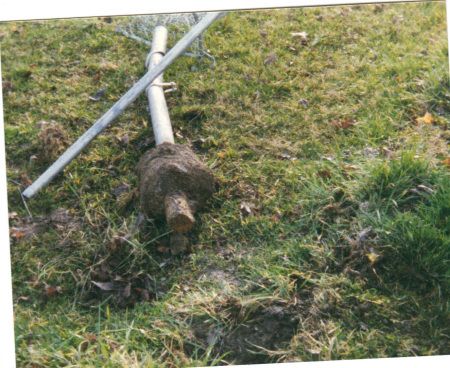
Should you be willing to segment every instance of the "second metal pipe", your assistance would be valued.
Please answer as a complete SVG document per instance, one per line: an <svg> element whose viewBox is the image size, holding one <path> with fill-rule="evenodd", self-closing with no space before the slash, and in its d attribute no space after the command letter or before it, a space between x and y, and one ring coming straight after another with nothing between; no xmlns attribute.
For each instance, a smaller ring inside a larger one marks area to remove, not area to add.
<svg viewBox="0 0 450 368"><path fill-rule="evenodd" d="M164 142L174 143L174 138L170 119L162 85L163 81L163 74L160 74L146 90L149 103L152 124L155 137L155 143L158 145ZM146 65L149 71L153 69L163 58L166 51L167 36L168 32L164 26L159 26L155 28L153 35L151 50L146 62Z"/></svg>

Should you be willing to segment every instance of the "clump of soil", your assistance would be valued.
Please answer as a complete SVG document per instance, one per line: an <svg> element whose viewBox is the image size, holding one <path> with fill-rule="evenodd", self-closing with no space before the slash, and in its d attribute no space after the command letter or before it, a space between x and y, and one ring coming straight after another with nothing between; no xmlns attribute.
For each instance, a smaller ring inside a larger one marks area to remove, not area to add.
<svg viewBox="0 0 450 368"><path fill-rule="evenodd" d="M142 211L150 217L155 219L160 220L165 218L165 197L180 194L186 199L190 209L193 213L200 209L212 195L215 189L214 178L212 171L204 165L190 149L184 146L170 143L164 143L148 151L141 159L137 167L140 183L140 191Z"/></svg>

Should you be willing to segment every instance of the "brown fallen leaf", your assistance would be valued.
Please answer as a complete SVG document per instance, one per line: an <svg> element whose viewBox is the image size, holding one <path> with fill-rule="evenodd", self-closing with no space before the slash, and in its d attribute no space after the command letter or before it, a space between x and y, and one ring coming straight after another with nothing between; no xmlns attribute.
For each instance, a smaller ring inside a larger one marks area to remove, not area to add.
<svg viewBox="0 0 450 368"><path fill-rule="evenodd" d="M425 124L430 125L435 122L435 120L433 116L429 113L427 111L423 117L416 118L416 122L419 124Z"/></svg>
<svg viewBox="0 0 450 368"><path fill-rule="evenodd" d="M46 296L52 296L57 294L61 292L61 287L57 286L58 287L48 286L50 285L45 285L45 289L44 294Z"/></svg>
<svg viewBox="0 0 450 368"><path fill-rule="evenodd" d="M131 283L128 283L123 292L125 298L127 298L131 296Z"/></svg>
<svg viewBox="0 0 450 368"><path fill-rule="evenodd" d="M263 62L264 62L265 65L271 64L275 62L276 60L276 54L273 52L271 52L270 55L265 58Z"/></svg>
<svg viewBox="0 0 450 368"><path fill-rule="evenodd" d="M272 216L272 221L275 223L279 223L279 222L282 218L282 214L278 211L276 211Z"/></svg>
<svg viewBox="0 0 450 368"><path fill-rule="evenodd" d="M89 96L89 100L90 99L94 101L97 101L101 99L105 93L106 91L106 87L103 88L97 92L92 96Z"/></svg>
<svg viewBox="0 0 450 368"><path fill-rule="evenodd" d="M23 174L22 172L21 176L23 185L27 187L33 184L33 183L24 172Z"/></svg>
<svg viewBox="0 0 450 368"><path fill-rule="evenodd" d="M124 145L128 145L130 141L128 133L127 133L120 137L117 137L118 141L122 144Z"/></svg>
<svg viewBox="0 0 450 368"><path fill-rule="evenodd" d="M145 301L149 301L150 299L150 294L149 290L145 289L137 288L135 288L136 291L140 293L142 297Z"/></svg>
<svg viewBox="0 0 450 368"><path fill-rule="evenodd" d="M3 81L2 84L2 90L4 93L12 89L13 88L13 84L12 83L7 81Z"/></svg>
<svg viewBox="0 0 450 368"><path fill-rule="evenodd" d="M96 335L89 333L86 336L86 338L91 342L95 343L99 340L98 339L97 335Z"/></svg>
<svg viewBox="0 0 450 368"><path fill-rule="evenodd" d="M381 147L380 149L380 153L385 157L390 158L394 158L396 157L396 153L389 149L390 148L385 147Z"/></svg>
<svg viewBox="0 0 450 368"><path fill-rule="evenodd" d="M450 157L448 158L444 159L446 160L441 161L441 164L446 166L449 167L450 167Z"/></svg>
<svg viewBox="0 0 450 368"><path fill-rule="evenodd" d="M28 296L20 296L19 298L18 296L17 302L19 302L23 300L24 301L28 301L30 297Z"/></svg>
<svg viewBox="0 0 450 368"><path fill-rule="evenodd" d="M332 121L331 124L336 127L339 128L345 129L353 126L358 123L352 118L350 118L348 119L343 121L335 122L337 121Z"/></svg>
<svg viewBox="0 0 450 368"><path fill-rule="evenodd" d="M328 170L322 170L317 172L317 175L323 178L330 178L332 175L332 171Z"/></svg>
<svg viewBox="0 0 450 368"><path fill-rule="evenodd" d="M417 188L421 190L425 191L431 194L434 194L435 193L435 189L434 191L433 189L423 185L417 185Z"/></svg>
<svg viewBox="0 0 450 368"><path fill-rule="evenodd" d="M302 42L307 42L309 38L309 37L308 33L304 32L295 32L291 33L292 36L297 38Z"/></svg>
<svg viewBox="0 0 450 368"><path fill-rule="evenodd" d="M249 204L245 202L241 202L240 208L242 216L248 216L252 215L255 211L256 210L256 206L253 204Z"/></svg>
<svg viewBox="0 0 450 368"><path fill-rule="evenodd" d="M341 165L341 167L345 170L359 170L360 168L358 166L349 164L350 165Z"/></svg>
<svg viewBox="0 0 450 368"><path fill-rule="evenodd" d="M384 5L382 4L376 4L374 8L374 12L377 13L379 13L383 11Z"/></svg>
<svg viewBox="0 0 450 368"><path fill-rule="evenodd" d="M29 71L24 72L22 76L23 78L27 78L31 76L32 75L32 71L28 70Z"/></svg>
<svg viewBox="0 0 450 368"><path fill-rule="evenodd" d="M158 249L157 250L159 253L166 254L170 252L170 248L169 248L165 246L160 246L156 248Z"/></svg>
<svg viewBox="0 0 450 368"><path fill-rule="evenodd" d="M125 192L127 192L131 190L131 186L128 184L122 181L121 181L118 186L111 191L111 194L118 196Z"/></svg>
<svg viewBox="0 0 450 368"><path fill-rule="evenodd" d="M11 228L10 231L10 237L13 238L17 239L22 237L26 236L26 234L22 232L18 229L14 228Z"/></svg>
<svg viewBox="0 0 450 368"><path fill-rule="evenodd" d="M308 107L308 100L307 100L303 98L301 98L298 102L298 106L303 105L301 106Z"/></svg>

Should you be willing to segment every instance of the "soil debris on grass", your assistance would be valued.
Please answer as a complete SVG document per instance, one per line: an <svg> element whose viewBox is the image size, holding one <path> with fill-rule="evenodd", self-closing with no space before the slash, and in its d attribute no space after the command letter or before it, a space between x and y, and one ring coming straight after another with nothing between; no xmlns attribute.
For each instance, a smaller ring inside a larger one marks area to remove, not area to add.
<svg viewBox="0 0 450 368"><path fill-rule="evenodd" d="M277 301L252 305L247 305L230 298L214 308L214 313L220 316L220 320L224 321L223 325L212 323L210 319L204 320L200 317L195 317L192 323L193 334L203 345L207 349L212 349L214 356L221 357L222 362L230 364L258 364L274 362L285 354L285 348L296 334L302 315L306 313L309 301L305 298L289 303ZM188 343L187 350L193 349Z"/></svg>
<svg viewBox="0 0 450 368"><path fill-rule="evenodd" d="M77 231L83 226L83 220L81 217L74 214L69 210L65 208L58 208L48 215L41 215L33 217L28 217L24 218L16 217L10 219L10 235L13 240L26 241L40 236L44 233L52 229L63 234L66 232ZM56 244L59 245L64 245L68 242L62 240Z"/></svg>

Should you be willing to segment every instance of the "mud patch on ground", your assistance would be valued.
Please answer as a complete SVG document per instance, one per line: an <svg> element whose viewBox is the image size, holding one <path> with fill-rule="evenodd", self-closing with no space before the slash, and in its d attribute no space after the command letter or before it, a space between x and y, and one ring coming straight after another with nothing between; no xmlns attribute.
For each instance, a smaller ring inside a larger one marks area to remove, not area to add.
<svg viewBox="0 0 450 368"><path fill-rule="evenodd" d="M285 349L296 334L302 317L307 311L311 301L310 292L306 292L301 299L296 298L292 301L270 300L266 302L256 301L242 302L230 298L227 302L216 309L217 319L197 317L193 319L192 328L193 334L198 342L207 349L212 349L212 358L223 357L220 361L230 364L260 364L281 361ZM187 346L187 353L191 353L192 346Z"/></svg>
<svg viewBox="0 0 450 368"><path fill-rule="evenodd" d="M81 227L83 222L82 217L76 215L70 210L63 208L59 208L48 215L42 215L35 217L19 218L13 216L10 220L10 237L12 242L27 241L40 236L51 229L58 231L61 235L60 240L54 246L65 247L71 244L71 239L70 234Z"/></svg>

